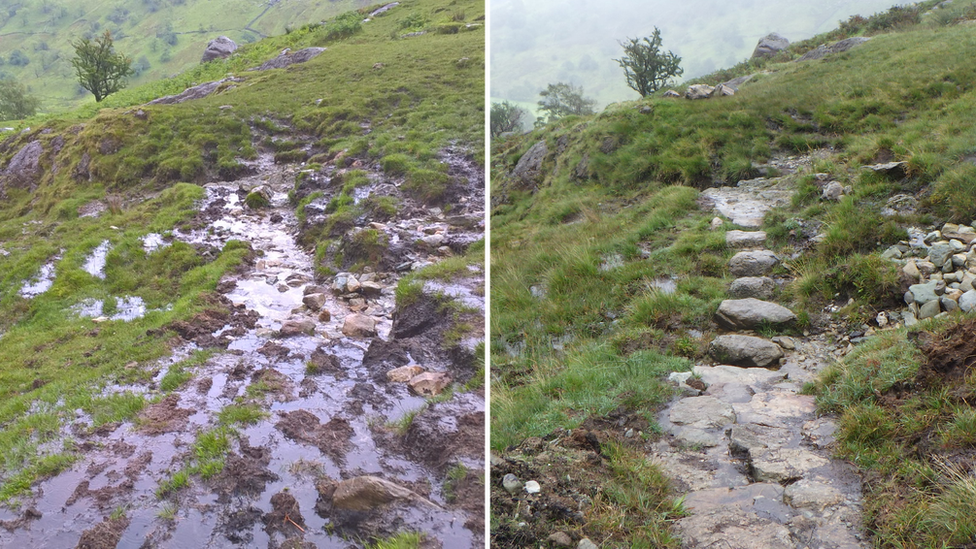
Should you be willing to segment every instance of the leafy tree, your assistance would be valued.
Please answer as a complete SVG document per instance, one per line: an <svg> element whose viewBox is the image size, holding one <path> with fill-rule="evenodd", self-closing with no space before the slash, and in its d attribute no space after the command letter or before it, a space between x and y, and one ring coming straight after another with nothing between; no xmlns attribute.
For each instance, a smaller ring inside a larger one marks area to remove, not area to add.
<svg viewBox="0 0 976 549"><path fill-rule="evenodd" d="M16 81L11 79L0 79L0 120L10 120L27 118L35 113L39 105L39 101L28 94L24 86Z"/></svg>
<svg viewBox="0 0 976 549"><path fill-rule="evenodd" d="M521 129L523 117L528 113L518 106L507 101L500 103L492 103L490 113L490 136L493 138L497 137L506 132L516 131Z"/></svg>
<svg viewBox="0 0 976 549"><path fill-rule="evenodd" d="M571 84L561 83L549 84L546 89L538 94L543 98L538 103L541 111L545 114L545 118L541 117L537 120L537 124L542 123L548 123L567 115L582 115L594 113L595 99L583 97L583 87L576 87Z"/></svg>
<svg viewBox="0 0 976 549"><path fill-rule="evenodd" d="M132 73L131 60L123 54L115 53L110 32L106 32L94 40L84 39L77 43L73 43L76 55L72 62L81 85L95 96L96 102L99 102L109 95L125 87L127 77Z"/></svg>
<svg viewBox="0 0 976 549"><path fill-rule="evenodd" d="M680 66L681 58L670 51L664 52L660 49L662 42L659 30L656 26L652 37L645 37L641 40L636 38L631 39L625 43L620 41L620 45L624 48L625 56L619 59L615 59L624 70L628 85L644 97L656 91L669 84L672 78L683 74L683 70Z"/></svg>

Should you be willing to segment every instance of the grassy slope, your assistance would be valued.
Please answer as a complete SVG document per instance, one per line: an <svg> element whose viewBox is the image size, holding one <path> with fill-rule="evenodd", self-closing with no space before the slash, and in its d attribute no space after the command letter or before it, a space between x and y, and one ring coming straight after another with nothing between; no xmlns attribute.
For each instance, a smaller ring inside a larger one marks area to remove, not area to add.
<svg viewBox="0 0 976 549"><path fill-rule="evenodd" d="M78 86L70 61L75 52L71 44L90 32L97 35L108 28L117 38L115 48L135 61L145 58L151 66L131 81L133 85L151 82L188 69L198 64L208 41L220 35L227 35L240 44L252 42L264 36L281 35L288 29L332 18L338 14L372 4L369 0L344 0L325 2L306 0L279 2L265 12L266 0L127 0L109 3L98 0L44 0L17 3L0 13L0 59L9 60L11 53L18 49L31 60L26 66L7 64L0 66L1 71L30 87L33 94L42 101L41 111L54 112L93 100L90 94ZM245 30L245 25L264 13L251 27L255 32Z"/></svg>
<svg viewBox="0 0 976 549"><path fill-rule="evenodd" d="M343 39L328 38L336 24L305 28L248 46L227 62L215 62L178 77L126 90L104 102L100 111L89 105L62 116L25 121L32 129L0 141L0 166L30 140L44 143L43 174L34 193L10 188L0 206L0 242L8 254L0 258L0 330L3 334L0 349L0 500L28 489L35 479L70 463L73 449L69 440L61 446L58 430L76 408L96 409L101 385L152 376L146 367L169 351L168 337L146 334L198 312L222 274L240 262L247 250L231 246L209 263L189 246L175 245L147 258L137 238L149 232L166 232L195 212L193 201L203 195L198 183L238 170L237 158L253 156L252 129L281 139L317 142L312 151L325 159L345 150L346 158L374 162L396 154L403 171L428 173L444 169L434 157L441 148L455 141L483 158L484 29L474 21L484 16L483 4L473 0L408 0L395 10L363 26L358 33ZM149 308L173 307L130 323L112 322L97 327L64 311L85 298L103 299L111 295L143 296ZM145 118L137 118L134 106L161 95L179 92L189 83L223 78L232 72L246 80L211 97L174 106L142 106ZM328 51L306 64L275 71L243 72L288 47L295 48L324 45ZM56 282L50 291L29 301L18 295L21 284L60 251ZM103 239L113 243L106 280L94 279L81 269L85 258ZM122 205L97 218L79 217L78 208L94 199ZM107 403L129 416L139 410L141 396ZM431 33L406 40L393 39L420 19ZM92 181L71 175L87 153ZM475 26L454 35L436 30L456 28L458 17ZM64 139L59 153L52 153L54 140ZM370 122L368 134L359 124Z"/></svg>
<svg viewBox="0 0 976 549"><path fill-rule="evenodd" d="M710 320L730 281L723 233L731 224L712 232L708 227L712 214L696 209L696 188L757 176L757 165L776 155L800 154L817 147L833 146L836 154L812 167L854 188L852 194L836 204L820 203L810 173L794 176L799 190L791 207L768 214L765 228L782 258L796 251L790 231L811 220L824 222L825 240L777 269L797 278L777 300L797 310L804 326L829 302L850 303L841 313L855 326L867 320L882 306L898 306L896 272L876 252L904 236L904 227L950 220L970 221L976 214L976 169L966 158L976 152L976 76L970 54L975 44L971 25L946 26L924 19L922 23L877 36L859 48L823 61L771 64L732 98L696 102L653 98L614 106L597 116L568 118L521 138L493 144L492 279L492 447L499 451L525 438L580 424L587 416L605 414L620 405L635 410L651 408L668 397L657 376L688 364L677 357L698 358L710 337ZM543 164L544 177L535 191L507 177L526 150L540 139L562 153ZM879 210L889 196L901 192L918 193L926 209L916 216L882 219ZM909 177L892 181L859 167L888 159L909 161ZM662 276L678 277L677 292L665 295L654 284ZM604 271L600 266L616 254L624 267ZM650 115L638 112L641 104L654 108ZM882 530L878 538L894 544Z"/></svg>

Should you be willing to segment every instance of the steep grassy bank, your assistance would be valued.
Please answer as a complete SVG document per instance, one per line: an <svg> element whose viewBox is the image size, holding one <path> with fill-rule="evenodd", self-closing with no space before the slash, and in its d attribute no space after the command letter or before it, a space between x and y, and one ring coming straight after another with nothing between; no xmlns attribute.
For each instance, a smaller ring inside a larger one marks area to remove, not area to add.
<svg viewBox="0 0 976 549"><path fill-rule="evenodd" d="M944 221L970 220L975 214L973 156L976 151L974 69L969 53L975 44L965 7L960 4L950 17L933 12L902 20L887 12L844 31L819 37L821 41L869 33L872 39L846 52L814 61L792 62L817 44L800 44L762 67L734 96L697 101L657 97L613 105L593 117L569 117L528 135L492 144L492 449L523 453L526 436L556 440L590 420L638 413L648 419L647 439L655 439L654 410L671 395L658 376L701 359L717 327L711 320L731 281L725 232L736 227L730 222L711 227L712 213L697 207L698 190L759 177L782 178L796 190L790 205L768 212L763 226L782 262L770 275L784 282L772 298L797 312L798 324L789 333L819 332L841 322L838 339L881 329L873 319L880 310L901 308L902 282L896 265L880 257L880 251L906 237L908 227L941 227ZM638 539L632 531L599 526L594 512L567 530L624 547ZM890 509L882 505L869 526L881 545L905 544L885 526ZM904 193L919 201L919 209L885 217L881 211L891 197ZM850 188L839 201L821 200L817 173ZM507 540L518 528L507 515L494 517L493 532ZM713 84L758 69L745 64L703 79ZM542 141L541 163L513 174L520 160ZM905 161L904 171L885 174L864 167L888 161ZM963 523L931 531L966 536ZM949 493L938 483L928 485L933 497ZM919 509L913 506L896 524L908 533L904 517ZM896 407L889 412L901 418L908 409Z"/></svg>

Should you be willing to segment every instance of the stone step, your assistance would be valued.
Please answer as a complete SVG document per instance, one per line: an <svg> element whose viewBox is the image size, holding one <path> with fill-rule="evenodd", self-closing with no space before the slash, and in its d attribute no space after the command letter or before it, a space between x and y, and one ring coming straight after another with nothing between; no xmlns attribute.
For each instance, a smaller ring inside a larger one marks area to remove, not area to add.
<svg viewBox="0 0 976 549"><path fill-rule="evenodd" d="M758 337L734 334L717 336L709 345L709 353L711 357L720 363L746 367L755 367L764 368L771 367L778 368L780 359L784 356L782 348L771 341Z"/></svg>
<svg viewBox="0 0 976 549"><path fill-rule="evenodd" d="M752 251L743 251L736 254L729 260L729 269L732 275L738 277L761 276L768 274L773 267L779 263L779 259L773 251L765 250L756 250Z"/></svg>
<svg viewBox="0 0 976 549"><path fill-rule="evenodd" d="M753 298L726 300L721 303L715 316L715 322L724 329L731 330L751 330L766 325L773 327L781 326L790 324L796 320L795 314L788 309L778 304Z"/></svg>
<svg viewBox="0 0 976 549"><path fill-rule="evenodd" d="M763 246L767 238L766 232L762 231L751 231L731 230L726 232L726 245L733 248L758 248Z"/></svg>

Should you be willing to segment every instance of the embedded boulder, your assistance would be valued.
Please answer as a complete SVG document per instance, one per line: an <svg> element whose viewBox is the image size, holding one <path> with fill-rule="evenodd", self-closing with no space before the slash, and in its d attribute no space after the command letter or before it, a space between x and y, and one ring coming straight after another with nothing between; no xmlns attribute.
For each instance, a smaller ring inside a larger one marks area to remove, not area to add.
<svg viewBox="0 0 976 549"><path fill-rule="evenodd" d="M689 86L685 93L685 98L692 100L709 98L715 89L714 87L702 84Z"/></svg>
<svg viewBox="0 0 976 549"><path fill-rule="evenodd" d="M292 52L288 49L284 50L276 57L267 61L258 67L247 70L257 71L282 68L294 64L304 63L317 56L326 50L326 48L320 47L312 47Z"/></svg>
<svg viewBox="0 0 976 549"><path fill-rule="evenodd" d="M722 363L746 367L755 367L764 368L777 365L779 359L784 355L779 345L759 337L740 335L722 335L715 338L709 346L709 353L717 361Z"/></svg>
<svg viewBox="0 0 976 549"><path fill-rule="evenodd" d="M750 298L754 298L764 300L771 298L774 294L776 289L776 284L774 280L768 277L742 277L733 281L727 293L732 297L737 299Z"/></svg>
<svg viewBox="0 0 976 549"><path fill-rule="evenodd" d="M748 251L740 252L733 256L729 263L729 267L731 274L737 277L757 277L766 275L779 261L778 257L771 251L767 250L762 250L758 251Z"/></svg>
<svg viewBox="0 0 976 549"><path fill-rule="evenodd" d="M777 304L752 298L733 300L726 300L721 303L715 316L715 322L721 327L728 330L745 330L754 329L763 325L776 326L790 324L796 320L795 314L787 308Z"/></svg>
<svg viewBox="0 0 976 549"><path fill-rule="evenodd" d="M771 33L760 39L751 57L754 58L767 58L772 57L781 51L789 47L790 43L788 39L776 33Z"/></svg>
<svg viewBox="0 0 976 549"><path fill-rule="evenodd" d="M210 41L205 50L201 59L201 63L205 63L217 59L223 59L229 57L238 47L234 41L228 37L224 36L220 36Z"/></svg>
<svg viewBox="0 0 976 549"><path fill-rule="evenodd" d="M333 508L357 511L369 511L398 500L419 501L436 507L438 506L413 491L381 478L373 476L361 476L339 482L333 494Z"/></svg>

